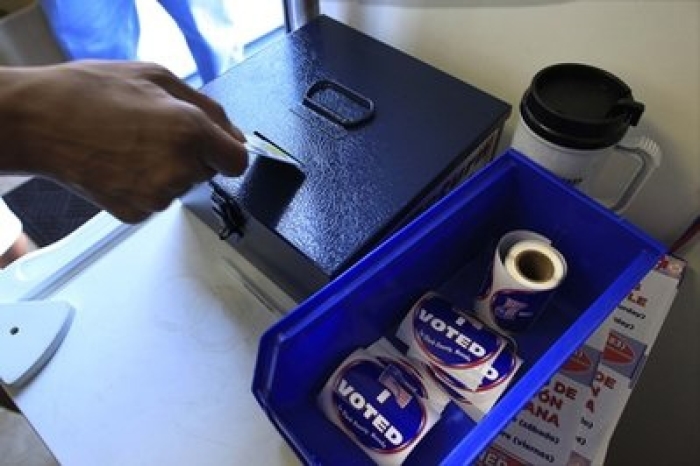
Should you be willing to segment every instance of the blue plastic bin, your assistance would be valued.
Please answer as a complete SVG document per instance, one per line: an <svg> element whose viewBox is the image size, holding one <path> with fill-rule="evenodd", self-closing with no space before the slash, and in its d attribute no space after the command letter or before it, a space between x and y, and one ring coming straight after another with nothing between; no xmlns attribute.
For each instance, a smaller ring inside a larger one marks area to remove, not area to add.
<svg viewBox="0 0 700 466"><path fill-rule="evenodd" d="M345 434L328 421L317 406L316 397L329 376L350 352L394 331L413 303L428 290L438 291L459 306L470 307L487 270L496 243L503 234L516 229L529 229L548 236L567 259L569 270L566 279L531 330L515 338L524 363L513 383L489 414L476 424L457 407L449 406L440 420L406 460L406 465L470 464L526 403L654 265L665 249L638 229L565 184L511 149L471 178L269 329L261 339L253 386L254 394L272 422L305 463L326 465L373 464Z"/></svg>

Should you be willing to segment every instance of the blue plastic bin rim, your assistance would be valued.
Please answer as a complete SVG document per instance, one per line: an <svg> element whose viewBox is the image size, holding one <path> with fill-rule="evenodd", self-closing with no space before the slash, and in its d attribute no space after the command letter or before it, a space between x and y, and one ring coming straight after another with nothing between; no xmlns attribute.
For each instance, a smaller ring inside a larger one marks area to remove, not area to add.
<svg viewBox="0 0 700 466"><path fill-rule="evenodd" d="M641 280L663 255L666 248L633 225L563 182L521 153L511 148L483 168L377 247L340 276L303 302L266 331L262 337L252 387L254 395L272 422L300 458L307 458L303 447L293 433L276 418L274 407L267 400L273 389L278 354L285 341L299 337L307 326L325 313L324 309L342 301L345 296L361 285L365 276L379 272L387 262L401 254L431 228L431 224L450 218L465 200L480 195L490 186L489 179L502 175L515 167L531 170L544 181L550 183L570 196L576 197L587 206L616 221L623 228L638 238L644 247L628 267L628 277L637 281L628 285L616 283L594 302L591 308L608 309L608 312L597 311L595 318L599 325L637 282ZM491 412L479 422L472 432L491 432L492 436L470 435L461 442L442 460L441 464L464 464L473 460L507 424L511 418L551 377L554 368L560 367L566 360L572 349L582 343L590 332L589 323L575 322L517 383L527 387L515 396L512 391L506 392Z"/></svg>

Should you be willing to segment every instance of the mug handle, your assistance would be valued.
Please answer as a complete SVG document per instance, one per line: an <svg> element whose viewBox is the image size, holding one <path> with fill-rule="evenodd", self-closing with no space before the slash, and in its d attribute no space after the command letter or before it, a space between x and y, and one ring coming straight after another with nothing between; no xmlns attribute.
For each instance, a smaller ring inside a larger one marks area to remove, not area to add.
<svg viewBox="0 0 700 466"><path fill-rule="evenodd" d="M620 213L629 207L632 200L646 182L652 173L660 166L662 157L662 152L658 144L650 138L644 135L626 137L616 145L615 149L625 155L636 159L638 163L638 167L623 190L621 195L610 207L611 210Z"/></svg>

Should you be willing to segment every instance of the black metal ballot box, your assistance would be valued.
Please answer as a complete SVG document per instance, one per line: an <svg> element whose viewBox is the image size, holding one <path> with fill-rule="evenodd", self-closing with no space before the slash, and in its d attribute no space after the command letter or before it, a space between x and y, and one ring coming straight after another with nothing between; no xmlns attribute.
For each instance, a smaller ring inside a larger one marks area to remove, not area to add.
<svg viewBox="0 0 700 466"><path fill-rule="evenodd" d="M236 126L272 144L298 161L296 166L251 154L249 169L236 179L219 176L188 193L183 199L185 205L295 300L303 300L348 268L392 233L493 157L503 125L510 113L510 105L464 82L330 18L322 16L247 59L202 88L203 92L221 104Z"/></svg>

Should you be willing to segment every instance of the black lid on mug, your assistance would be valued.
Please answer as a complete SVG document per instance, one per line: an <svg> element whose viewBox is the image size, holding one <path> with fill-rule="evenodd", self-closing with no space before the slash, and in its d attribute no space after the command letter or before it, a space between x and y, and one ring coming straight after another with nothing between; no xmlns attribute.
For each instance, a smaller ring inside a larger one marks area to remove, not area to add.
<svg viewBox="0 0 700 466"><path fill-rule="evenodd" d="M634 100L630 88L620 79L608 72L589 65L570 63L563 63L550 66L539 71L533 78L520 103L521 116L528 127L542 138L555 144L574 149L598 149L614 145L622 139L630 125L636 126L644 110L644 104Z"/></svg>

